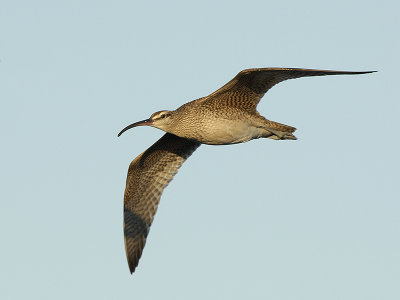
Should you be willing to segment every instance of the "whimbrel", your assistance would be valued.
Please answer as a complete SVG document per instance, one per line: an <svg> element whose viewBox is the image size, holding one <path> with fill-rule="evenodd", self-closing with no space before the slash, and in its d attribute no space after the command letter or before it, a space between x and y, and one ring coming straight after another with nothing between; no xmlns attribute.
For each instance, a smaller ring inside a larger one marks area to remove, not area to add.
<svg viewBox="0 0 400 300"><path fill-rule="evenodd" d="M240 143L259 138L269 138L278 140L297 139L293 134L296 128L268 120L258 113L256 106L267 91L276 84L284 80L310 76L367 74L375 71L356 72L286 68L262 68L242 70L234 78L212 94L185 104L173 111L164 110L156 112L148 119L134 123L124 128L118 135L133 127L146 125L158 128L166 132L156 143L133 160L129 166L124 197L124 233L126 254L131 274L138 264L163 190L169 183L185 160L202 144L220 145Z"/></svg>

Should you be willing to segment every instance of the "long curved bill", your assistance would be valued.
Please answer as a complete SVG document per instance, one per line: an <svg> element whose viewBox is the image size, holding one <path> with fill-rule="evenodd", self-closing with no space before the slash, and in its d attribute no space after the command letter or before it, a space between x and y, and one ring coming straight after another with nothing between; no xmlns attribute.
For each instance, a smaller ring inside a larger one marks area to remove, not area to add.
<svg viewBox="0 0 400 300"><path fill-rule="evenodd" d="M128 130L134 127L141 126L151 125L154 122L150 119L145 119L147 120L143 120L138 122L132 123L134 124L129 125L123 129L122 129L120 133L119 131L118 137L123 133Z"/></svg>

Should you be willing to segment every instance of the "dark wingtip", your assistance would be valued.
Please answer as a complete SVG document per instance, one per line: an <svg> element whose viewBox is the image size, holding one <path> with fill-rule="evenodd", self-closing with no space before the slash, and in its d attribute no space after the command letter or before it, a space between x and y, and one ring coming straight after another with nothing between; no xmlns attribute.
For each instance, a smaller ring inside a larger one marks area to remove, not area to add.
<svg viewBox="0 0 400 300"><path fill-rule="evenodd" d="M350 74L348 75L355 74L353 75L365 74L374 73L378 71L374 70L372 71L348 71L350 72L345 71L342 73L346 74Z"/></svg>
<svg viewBox="0 0 400 300"><path fill-rule="evenodd" d="M130 274L132 275L134 272L137 266L137 262L136 265L133 261L129 260L128 259L128 263Z"/></svg>

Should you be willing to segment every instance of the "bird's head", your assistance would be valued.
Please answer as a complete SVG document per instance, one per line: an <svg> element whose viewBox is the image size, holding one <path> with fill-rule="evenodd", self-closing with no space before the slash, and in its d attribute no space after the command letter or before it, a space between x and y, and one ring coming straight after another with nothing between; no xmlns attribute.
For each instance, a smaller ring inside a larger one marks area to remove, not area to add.
<svg viewBox="0 0 400 300"><path fill-rule="evenodd" d="M164 111L159 111L152 114L149 119L141 120L143 121L136 122L124 128L118 135L119 136L124 132L134 127L141 126L151 126L166 131L168 131L169 128L172 120L171 116L173 112L166 110L162 110Z"/></svg>

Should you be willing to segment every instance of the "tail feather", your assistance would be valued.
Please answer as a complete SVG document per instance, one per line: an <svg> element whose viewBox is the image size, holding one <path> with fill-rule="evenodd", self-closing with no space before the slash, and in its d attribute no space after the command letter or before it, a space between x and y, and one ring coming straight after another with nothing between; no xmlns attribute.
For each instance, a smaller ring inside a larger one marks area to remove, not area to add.
<svg viewBox="0 0 400 300"><path fill-rule="evenodd" d="M269 136L266 137L277 140L297 140L297 137L291 133L285 132L273 131L269 130L272 134Z"/></svg>
<svg viewBox="0 0 400 300"><path fill-rule="evenodd" d="M288 139L293 140L297 140L297 139L293 134L296 130L296 128L276 122L270 121L269 122L266 127L266 128L271 134L268 138L279 140L284 140Z"/></svg>

